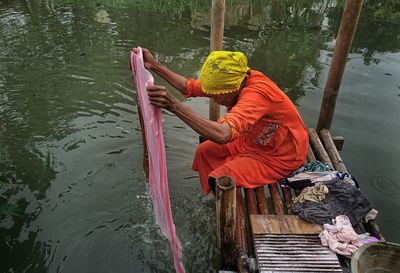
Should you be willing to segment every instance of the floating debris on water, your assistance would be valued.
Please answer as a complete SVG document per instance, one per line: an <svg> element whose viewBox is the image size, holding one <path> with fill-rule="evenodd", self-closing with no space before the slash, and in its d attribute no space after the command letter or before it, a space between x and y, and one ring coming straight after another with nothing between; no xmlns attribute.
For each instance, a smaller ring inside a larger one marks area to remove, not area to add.
<svg viewBox="0 0 400 273"><path fill-rule="evenodd" d="M97 11L95 15L95 21L99 23L108 24L106 23L111 23L111 19L109 18L109 14L106 10L102 9L101 9Z"/></svg>

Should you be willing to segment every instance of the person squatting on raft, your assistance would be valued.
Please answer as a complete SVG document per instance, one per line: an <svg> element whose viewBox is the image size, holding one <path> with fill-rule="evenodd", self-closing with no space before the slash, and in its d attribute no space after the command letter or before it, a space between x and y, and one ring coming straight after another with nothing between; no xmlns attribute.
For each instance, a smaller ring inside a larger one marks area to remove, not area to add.
<svg viewBox="0 0 400 273"><path fill-rule="evenodd" d="M143 48L144 67L156 73L167 81L187 98L192 97L209 97L214 99L216 103L227 107L227 113L216 122L207 119L196 113L188 106L171 95L165 87L160 85L149 86L147 90L151 104L169 111L174 114L207 140L199 145L195 154L192 169L198 172L203 193L208 194L215 186L215 179L221 176L231 176L238 186L246 188L253 188L267 184L273 183L285 177L303 164L306 158L308 149L308 134L304 124L292 101L279 89L275 83L259 71L251 70L247 65L247 58L242 52L216 51L210 53L202 67L199 80L184 77L173 72L156 60L148 49Z"/></svg>

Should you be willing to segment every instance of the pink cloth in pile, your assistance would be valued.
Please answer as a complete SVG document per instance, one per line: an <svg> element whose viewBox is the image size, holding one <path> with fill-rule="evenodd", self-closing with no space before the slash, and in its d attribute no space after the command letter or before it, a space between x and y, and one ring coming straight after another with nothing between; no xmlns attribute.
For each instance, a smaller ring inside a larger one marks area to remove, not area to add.
<svg viewBox="0 0 400 273"><path fill-rule="evenodd" d="M166 159L163 135L162 130L162 117L160 109L150 104L147 92L147 86L153 85L154 80L150 72L145 69L143 60L142 49L138 47L136 53L132 50L131 55L131 60L132 72L136 81L137 86L138 102L142 115L144 123L145 141L146 139L149 167L149 182L154 212L156 220L160 227L162 232L169 240L173 256L176 273L184 273L185 270L180 259L182 255L182 246L176 234L171 211L167 173Z"/></svg>
<svg viewBox="0 0 400 273"><path fill-rule="evenodd" d="M341 215L332 220L333 225L329 224L323 224L324 230L320 234L321 241L322 245L327 246L333 251L341 255L347 256L351 256L362 244L359 239L358 234L354 230L352 226L348 217L344 215Z"/></svg>

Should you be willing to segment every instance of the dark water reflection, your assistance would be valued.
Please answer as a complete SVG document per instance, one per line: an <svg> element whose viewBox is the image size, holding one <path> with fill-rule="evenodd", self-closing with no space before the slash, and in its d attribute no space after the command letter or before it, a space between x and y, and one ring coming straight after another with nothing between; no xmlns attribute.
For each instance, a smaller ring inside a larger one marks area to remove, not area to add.
<svg viewBox="0 0 400 273"><path fill-rule="evenodd" d="M193 1L195 8L191 9L186 5L178 5L170 10L164 6L162 11L154 11L158 2L140 7L118 5L118 1L103 1L104 7L91 1L0 1L0 253L0 272L173 272L170 249L154 222L149 195L143 176L141 133L128 63L129 48L139 45L152 49L160 60L186 76L195 77L208 51L209 41L209 14L207 7ZM363 190L380 211L379 222L387 239L400 242L397 232L400 226L396 212L400 207L398 199L400 192L398 163L400 151L399 120L400 86L399 23L396 19L396 7L389 7L390 14L385 17L373 2L365 6L345 75L335 117L333 132L347 138L343 155L349 169L361 180ZM328 67L332 53L333 40L340 21L341 8L328 1L321 3L314 1L253 1L253 4L237 4L227 7L225 47L232 50L241 50L247 53L252 67L266 73L277 82L298 106L308 124L315 127ZM174 116L165 113L165 133L171 197L175 222L184 248L184 262L187 272L216 272L216 249L213 201L201 196L196 175L189 170L198 137ZM206 116L208 108L206 100L187 101L195 109Z"/></svg>

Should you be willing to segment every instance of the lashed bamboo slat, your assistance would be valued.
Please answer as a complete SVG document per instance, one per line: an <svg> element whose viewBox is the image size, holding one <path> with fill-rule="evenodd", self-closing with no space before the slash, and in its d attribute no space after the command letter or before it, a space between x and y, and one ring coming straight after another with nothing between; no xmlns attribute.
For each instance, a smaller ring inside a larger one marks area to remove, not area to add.
<svg viewBox="0 0 400 273"><path fill-rule="evenodd" d="M319 132L320 136L320 140L321 139L323 143L327 153L332 162L334 169L341 172L347 172L347 170L339 153L333 141L332 137L330 133L327 129L323 129Z"/></svg>
<svg viewBox="0 0 400 273"><path fill-rule="evenodd" d="M310 144L307 155L307 160L308 162L313 161L317 160L316 159L316 158L313 151L312 150L311 146Z"/></svg>
<svg viewBox="0 0 400 273"><path fill-rule="evenodd" d="M255 194L253 189L244 189L246 201L247 207L249 214L258 214L258 210L256 200Z"/></svg>
<svg viewBox="0 0 400 273"><path fill-rule="evenodd" d="M268 203L267 205L264 189L264 187L257 187L255 190L255 192L258 204L258 207L261 214L265 214L268 215L269 213Z"/></svg>
<svg viewBox="0 0 400 273"><path fill-rule="evenodd" d="M333 164L328 155L324 147L315 130L316 129L310 128L309 129L309 135L310 143L313 149L316 158L323 162L327 164L332 168L333 168Z"/></svg>
<svg viewBox="0 0 400 273"><path fill-rule="evenodd" d="M284 214L284 210L280 194L279 189L276 182L272 184L269 184L268 187L269 188L272 201L275 211L275 213L279 215L283 215Z"/></svg>
<svg viewBox="0 0 400 273"><path fill-rule="evenodd" d="M287 214L293 214L292 205L293 207L292 195L291 190L289 188L285 187L281 187L281 192L282 190L283 197L287 210Z"/></svg>

